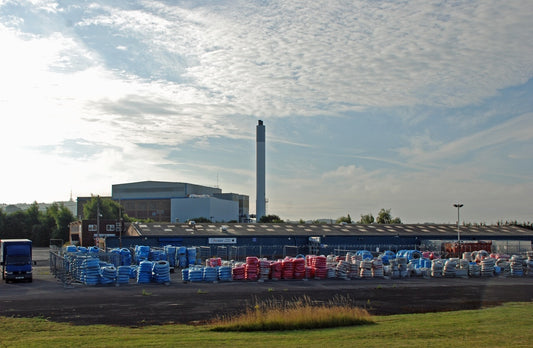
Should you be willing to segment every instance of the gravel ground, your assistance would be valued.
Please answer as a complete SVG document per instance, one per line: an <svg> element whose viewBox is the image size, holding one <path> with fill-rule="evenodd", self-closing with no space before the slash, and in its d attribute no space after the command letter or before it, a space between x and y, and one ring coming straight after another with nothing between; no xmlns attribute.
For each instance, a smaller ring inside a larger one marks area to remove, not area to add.
<svg viewBox="0 0 533 348"><path fill-rule="evenodd" d="M389 279L341 280L298 280L253 282L185 283L179 279L179 272L171 274L171 285L155 284L137 284L133 282L119 286L86 286L76 283L66 286L50 274L45 251L41 256L34 254L37 264L34 269L34 281L30 283L0 283L0 316L17 317L42 317L54 321L78 324L105 324L127 326L174 323L203 323L219 316L239 312L258 302L289 300L306 296L310 301L321 303L340 298L379 315L481 308L511 301L533 301L533 278L505 278L431 279L413 278L398 280Z"/></svg>

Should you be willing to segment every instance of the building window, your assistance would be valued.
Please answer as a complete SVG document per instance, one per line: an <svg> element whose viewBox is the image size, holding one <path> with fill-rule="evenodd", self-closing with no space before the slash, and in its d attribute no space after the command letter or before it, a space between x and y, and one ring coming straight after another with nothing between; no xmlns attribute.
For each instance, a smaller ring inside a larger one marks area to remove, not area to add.
<svg viewBox="0 0 533 348"><path fill-rule="evenodd" d="M88 231L93 232L97 231L97 225L95 224L89 224L88 227Z"/></svg>
<svg viewBox="0 0 533 348"><path fill-rule="evenodd" d="M113 224L107 224L106 227L106 231L109 232L114 232L115 230L115 225Z"/></svg>

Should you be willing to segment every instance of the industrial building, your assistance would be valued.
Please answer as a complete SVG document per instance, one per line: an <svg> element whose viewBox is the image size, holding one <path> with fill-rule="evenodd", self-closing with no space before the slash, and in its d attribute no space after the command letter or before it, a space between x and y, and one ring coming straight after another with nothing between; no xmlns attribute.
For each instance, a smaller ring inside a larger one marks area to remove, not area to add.
<svg viewBox="0 0 533 348"><path fill-rule="evenodd" d="M96 245L98 244L98 240L103 240L107 237L121 237L121 231L128 227L123 225L121 222L115 220L103 219L98 220L96 219L92 219L88 220L80 220L69 223L69 244L73 245L86 247Z"/></svg>
<svg viewBox="0 0 533 348"><path fill-rule="evenodd" d="M119 202L124 208L124 212L129 216L140 219L150 219L160 222L183 222L187 220L202 217L209 219L214 222L246 222L249 218L249 196L232 193L223 193L220 188L211 187L179 182L146 181L138 182L112 185L112 199Z"/></svg>
<svg viewBox="0 0 533 348"><path fill-rule="evenodd" d="M233 193L223 193L221 189L217 188L179 182L143 181L139 182L112 185L112 196L102 198L110 198L120 203L124 209L123 213L133 218L140 219L150 219L159 223L178 223L201 217L216 222L249 222L249 196ZM83 215L83 206L93 197L77 197L79 220L70 224L70 243L81 246L93 246L98 238L111 237L120 238L121 234L125 227L119 224L119 221L100 221L99 229L97 220L88 220Z"/></svg>
<svg viewBox="0 0 533 348"><path fill-rule="evenodd" d="M199 223L195 224L164 224L152 223L148 224L134 223L129 226L122 237L106 237L106 247L132 247L136 245L146 245L154 247L161 247L167 245L198 247L208 257L216 255L233 259L248 255L275 259L283 256L301 254L341 254L347 251L368 250L375 252L390 250L416 249L421 250L438 250L444 242L456 241L458 237L457 225L444 224L372 224L368 225L358 224L242 224ZM531 250L533 239L533 231L528 228L504 225L504 226L460 226L461 239L464 243L483 240L492 241L495 251L509 253Z"/></svg>

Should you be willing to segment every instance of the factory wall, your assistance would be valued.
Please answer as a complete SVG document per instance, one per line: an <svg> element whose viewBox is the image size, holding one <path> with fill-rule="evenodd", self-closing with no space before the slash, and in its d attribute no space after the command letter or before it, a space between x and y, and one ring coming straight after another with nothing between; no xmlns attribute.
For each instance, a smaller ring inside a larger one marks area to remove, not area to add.
<svg viewBox="0 0 533 348"><path fill-rule="evenodd" d="M129 199L125 200L121 200L120 203L123 207L125 212L128 216L137 218L138 219L151 219L157 222L170 222L170 210L171 204L170 199Z"/></svg>
<svg viewBox="0 0 533 348"><path fill-rule="evenodd" d="M239 206L239 218L238 222L245 223L249 222L249 198L247 195L243 195L234 193L221 193L219 194L213 194L213 197L221 199L234 201L238 202Z"/></svg>
<svg viewBox="0 0 533 348"><path fill-rule="evenodd" d="M119 247L133 248L137 245L146 245L152 247L162 247L166 245L197 247L205 252L205 257L217 256L232 259L243 259L247 256L265 257L271 259L281 258L285 256L291 256L311 254L321 254L325 255L332 254L342 255L348 251L367 250L374 252L388 250L414 249L421 243L417 237L410 237L356 236L334 236L320 237L318 243L311 242L308 236L230 236L199 236L185 235L183 236L152 236L124 237L120 240L116 237L107 237L106 242L106 247L111 248Z"/></svg>
<svg viewBox="0 0 533 348"><path fill-rule="evenodd" d="M363 236L359 235L345 236L332 235L328 236L262 235L251 235L239 236L218 234L211 236L205 236L183 235L122 237L122 241L117 237L106 237L106 247L111 248L120 247L132 248L136 245L147 245L153 247L161 247L168 245L191 247L196 247L203 252L203 258L216 256L231 260L243 260L248 256L264 257L270 259L276 259L291 256L311 254L326 255L332 254L343 255L348 251L363 250L368 250L375 253L390 250L394 251L415 249L424 250L433 241L454 241L453 236L447 238L438 235L419 237L421 236ZM527 250L531 250L532 236L465 236L465 240L491 240L497 244L511 239L522 244ZM433 250L440 250L440 245L436 245ZM314 243L311 239L318 237Z"/></svg>
<svg viewBox="0 0 533 348"><path fill-rule="evenodd" d="M163 199L173 197L184 197L186 194L186 183L153 182L140 182L136 183L117 184L112 185L112 197L114 200L137 199Z"/></svg>
<svg viewBox="0 0 533 348"><path fill-rule="evenodd" d="M167 199L177 197L185 197L192 194L209 194L222 193L221 189L186 183L174 182L144 181L142 182L119 184L112 185L112 198L117 201L125 199Z"/></svg>
<svg viewBox="0 0 533 348"><path fill-rule="evenodd" d="M239 221L239 202L220 199L207 196L200 197L180 198L171 199L171 222L184 222L190 219L201 217L207 218L214 222L220 222Z"/></svg>

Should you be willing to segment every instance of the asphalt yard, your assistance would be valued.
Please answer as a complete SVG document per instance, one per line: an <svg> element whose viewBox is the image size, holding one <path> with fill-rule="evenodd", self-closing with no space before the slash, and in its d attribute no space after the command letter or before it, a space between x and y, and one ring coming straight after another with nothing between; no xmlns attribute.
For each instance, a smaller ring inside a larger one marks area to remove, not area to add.
<svg viewBox="0 0 533 348"><path fill-rule="evenodd" d="M40 317L55 321L77 324L106 324L126 326L173 323L204 323L216 317L240 312L259 302L286 301L305 297L310 301L320 304L335 301L352 304L367 309L370 313L383 315L404 313L474 309L510 301L533 301L533 278L507 278L501 277L479 278L447 278L431 279L417 278L395 279L322 280L237 281L208 283L198 282L182 282L179 271L171 274L171 284L138 284L132 279L129 284L88 286L78 283L65 284L50 274L47 249L36 248L34 252L34 279L32 283L0 283L0 316L20 317Z"/></svg>

